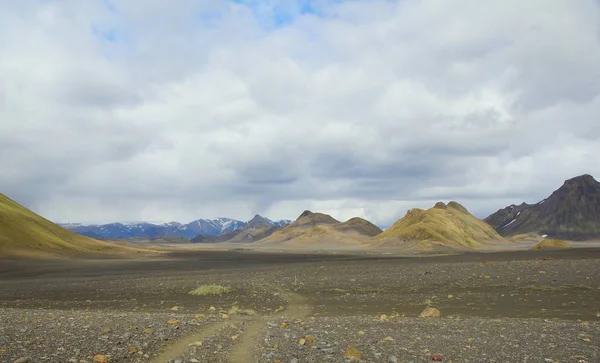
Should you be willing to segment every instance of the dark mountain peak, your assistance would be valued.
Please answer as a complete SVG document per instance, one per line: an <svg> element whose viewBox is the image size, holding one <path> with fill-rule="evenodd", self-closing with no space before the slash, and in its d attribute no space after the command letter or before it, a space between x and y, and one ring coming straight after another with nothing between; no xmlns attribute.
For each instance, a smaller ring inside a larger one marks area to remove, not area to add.
<svg viewBox="0 0 600 363"><path fill-rule="evenodd" d="M305 210L298 218L301 218L309 216L314 214L313 212L309 210Z"/></svg>
<svg viewBox="0 0 600 363"><path fill-rule="evenodd" d="M436 203L433 208L440 209L446 209L447 207L447 205L443 202L440 201Z"/></svg>
<svg viewBox="0 0 600 363"><path fill-rule="evenodd" d="M256 228L262 226L268 226L268 227L272 226L273 222L272 221L257 214L251 219L251 220L247 222L243 229Z"/></svg>
<svg viewBox="0 0 600 363"><path fill-rule="evenodd" d="M595 178L588 174L584 174L579 176L566 180L563 185L565 187L574 187L589 186L593 186L600 187L600 183L594 179Z"/></svg>
<svg viewBox="0 0 600 363"><path fill-rule="evenodd" d="M529 233L535 233L541 235L547 235L551 238L572 239L577 240L594 239L600 237L600 184L589 173L566 180L560 188L553 192L550 196L535 204L529 204L523 203L518 206L510 206L500 210L488 217L485 221L492 225L498 232L504 235L511 235Z"/></svg>

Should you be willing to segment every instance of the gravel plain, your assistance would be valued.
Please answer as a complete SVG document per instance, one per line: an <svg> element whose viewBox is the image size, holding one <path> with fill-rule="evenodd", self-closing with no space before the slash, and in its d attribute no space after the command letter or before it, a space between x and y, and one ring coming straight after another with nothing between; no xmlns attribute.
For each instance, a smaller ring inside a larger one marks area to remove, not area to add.
<svg viewBox="0 0 600 363"><path fill-rule="evenodd" d="M282 254L235 251L217 251L175 254L160 260L90 260L0 261L0 362L148 362L152 363L239 362L427 362L439 359L445 362L600 362L600 249L590 248L558 251L479 253L432 257L414 257L347 255ZM217 284L231 288L230 292L219 295L195 296L188 294L190 290L205 284ZM442 315L437 318L419 318L425 308L438 308Z"/></svg>

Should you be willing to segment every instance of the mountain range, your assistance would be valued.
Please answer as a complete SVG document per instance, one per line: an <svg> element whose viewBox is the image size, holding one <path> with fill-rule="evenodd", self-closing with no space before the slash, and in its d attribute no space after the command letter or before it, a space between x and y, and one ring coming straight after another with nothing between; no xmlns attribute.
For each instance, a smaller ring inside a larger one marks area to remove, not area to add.
<svg viewBox="0 0 600 363"><path fill-rule="evenodd" d="M287 220L273 221L258 215L246 222L225 218L209 220L198 220L184 225L176 222L162 224L142 223L127 224L119 223L99 225L65 224L59 226L38 215L0 193L0 257L8 256L21 257L68 256L104 253L118 254L135 252L130 245L120 243L108 243L100 240L148 239L169 241L216 242L251 242L257 246L302 246L310 248L339 247L424 249L455 248L480 248L489 242L509 243L531 239L535 240L547 238L577 240L600 239L600 183L591 176L586 174L568 180L548 197L535 204L510 205L481 220L470 214L466 208L456 202L438 202L434 207L427 209L410 209L403 218L384 231L363 218L353 218L343 223L326 214L305 211L293 222Z"/></svg>
<svg viewBox="0 0 600 363"><path fill-rule="evenodd" d="M535 204L523 203L519 205L511 205L499 210L487 217L484 221L493 226L502 236L511 236L532 233L550 238L581 240L600 238L600 183L590 175L586 174L566 180L563 185L548 197Z"/></svg>
<svg viewBox="0 0 600 363"><path fill-rule="evenodd" d="M252 220L245 222L229 218L203 219L196 220L186 224L175 222L160 224L156 224L143 222L135 223L124 223L94 224L89 225L76 223L72 223L58 224L61 226L79 234L93 238L106 240L117 239L142 238L150 239L180 237L181 238L192 239L199 235L208 236L217 236L225 233L237 231L248 227L258 223L263 223L273 227L281 227L292 222L288 220L283 220L275 221L256 215Z"/></svg>

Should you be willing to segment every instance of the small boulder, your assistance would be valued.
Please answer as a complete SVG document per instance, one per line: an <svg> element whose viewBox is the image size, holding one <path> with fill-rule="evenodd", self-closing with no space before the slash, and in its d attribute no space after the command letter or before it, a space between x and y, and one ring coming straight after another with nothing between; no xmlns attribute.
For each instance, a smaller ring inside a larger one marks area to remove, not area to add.
<svg viewBox="0 0 600 363"><path fill-rule="evenodd" d="M432 360L435 361L442 361L442 358L440 354L433 354L432 356Z"/></svg>
<svg viewBox="0 0 600 363"><path fill-rule="evenodd" d="M437 309L435 308L429 307L424 310L423 310L419 316L419 317L424 318L438 318L441 316L441 312Z"/></svg>
<svg viewBox="0 0 600 363"><path fill-rule="evenodd" d="M29 358L23 357L22 358L18 358L18 359L13 362L15 363L29 363L31 362Z"/></svg>
<svg viewBox="0 0 600 363"><path fill-rule="evenodd" d="M97 363L110 363L108 358L104 355L98 354L94 356L92 360Z"/></svg>
<svg viewBox="0 0 600 363"><path fill-rule="evenodd" d="M362 360L362 354L355 346L351 345L349 345L344 354L344 359L353 360Z"/></svg>

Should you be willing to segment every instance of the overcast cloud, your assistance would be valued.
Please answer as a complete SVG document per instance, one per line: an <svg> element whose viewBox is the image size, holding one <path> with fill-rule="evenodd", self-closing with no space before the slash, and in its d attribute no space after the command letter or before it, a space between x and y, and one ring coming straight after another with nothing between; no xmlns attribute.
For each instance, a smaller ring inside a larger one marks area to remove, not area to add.
<svg viewBox="0 0 600 363"><path fill-rule="evenodd" d="M458 200L480 218L510 203L539 201L561 185L563 180L584 173L600 176L600 4L597 0L421 0L335 0L186 0L169 2L156 0L19 0L0 3L0 191L46 217L58 222L181 221L222 216L248 220L255 212L274 218L295 218L305 209L329 213L340 220L361 215L384 227L404 215L409 207L428 207L438 200Z"/></svg>

